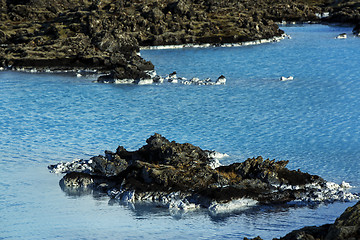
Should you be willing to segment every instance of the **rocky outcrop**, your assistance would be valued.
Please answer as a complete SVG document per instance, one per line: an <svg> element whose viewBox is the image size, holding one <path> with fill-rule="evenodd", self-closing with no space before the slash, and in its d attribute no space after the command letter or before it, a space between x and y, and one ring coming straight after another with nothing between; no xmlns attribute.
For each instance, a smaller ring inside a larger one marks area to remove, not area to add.
<svg viewBox="0 0 360 240"><path fill-rule="evenodd" d="M193 204L211 209L222 209L217 204L222 204L234 201L243 200L241 204L259 203L263 204L286 203L301 201L309 203L340 200L352 200L359 197L345 191L346 184L340 185L328 182L318 176L287 169L288 161L265 160L261 157L247 159L246 161L225 166L221 166L214 157L214 153L200 148L188 143L181 144L173 141L171 142L159 134L155 134L146 140L147 144L135 151L128 151L120 145L115 152L105 150L105 156L95 156L88 160L79 160L72 163L64 163L48 166L53 172L62 173L67 173L61 181L62 189L91 188L107 192L112 197L120 199L126 198L130 201L160 201L165 198L170 202L175 199L181 201L182 205Z"/></svg>
<svg viewBox="0 0 360 240"><path fill-rule="evenodd" d="M302 240L314 240L318 239L331 240L353 240L360 239L360 201L352 207L347 208L343 214L338 218L336 220L334 224L329 224L323 225L319 227L306 227L299 230L296 230L277 240L291 240L295 239Z"/></svg>

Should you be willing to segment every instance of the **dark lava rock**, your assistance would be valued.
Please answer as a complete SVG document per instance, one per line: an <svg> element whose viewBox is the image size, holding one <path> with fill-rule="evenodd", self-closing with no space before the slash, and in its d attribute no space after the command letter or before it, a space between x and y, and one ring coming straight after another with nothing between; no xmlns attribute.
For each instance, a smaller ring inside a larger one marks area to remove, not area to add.
<svg viewBox="0 0 360 240"><path fill-rule="evenodd" d="M203 199L209 199L210 201L225 202L241 198L251 198L261 203L283 203L295 200L300 200L309 193L313 193L314 189L307 187L313 184L317 190L327 182L316 175L290 170L286 168L288 161L265 160L261 157L248 159L243 162L214 168L211 163L215 160L209 157L210 152L188 143L181 144L167 139L159 134L155 134L146 141L146 145L135 151L128 151L120 145L115 152L105 151L105 156L96 156L87 161L90 167L86 167L87 173L70 172L63 179L63 185L70 187L92 186L96 188L104 181L109 188L102 186L102 190L111 190L110 186L127 191L135 191L136 195L152 192L161 192L166 193L179 192L193 196L199 196ZM80 163L85 164L86 160ZM80 168L76 167L76 172ZM87 172L92 169L91 173Z"/></svg>
<svg viewBox="0 0 360 240"><path fill-rule="evenodd" d="M28 1L1 1L1 15L4 20L0 22L0 59L1 67L16 70L59 71L94 70L101 74L110 75L116 78L135 78L147 77L145 70L153 70L153 65L138 56L139 46L137 39L129 32L123 30L122 19L119 19L118 14L109 10L113 2L119 3L119 1L98 1L99 4L79 0L69 1L49 0L51 1L32 0Z"/></svg>
<svg viewBox="0 0 360 240"><path fill-rule="evenodd" d="M360 239L360 201L352 207L347 208L343 214L338 218L336 220L334 224L328 224L317 227L316 226L310 227L306 227L299 230L296 230L279 239L280 240L291 240L295 239L302 240L313 240L317 239L326 240L356 240Z"/></svg>
<svg viewBox="0 0 360 240"><path fill-rule="evenodd" d="M360 22L354 27L353 32L353 33L358 35L360 32Z"/></svg>
<svg viewBox="0 0 360 240"><path fill-rule="evenodd" d="M106 176L106 177L115 176L122 172L127 168L129 164L126 160L121 158L120 156L109 151L105 151L106 156L105 157L101 156L93 157L92 156L90 166L93 168L95 173L98 174Z"/></svg>
<svg viewBox="0 0 360 240"><path fill-rule="evenodd" d="M340 217L336 219L335 223L330 227L325 239L337 239L341 240L346 239L360 239L360 202L358 202L355 206L347 208L343 214Z"/></svg>
<svg viewBox="0 0 360 240"><path fill-rule="evenodd" d="M66 71L85 70L96 70L106 78L119 79L145 79L149 77L145 71L154 69L154 66L137 55L140 47L152 45L194 44L209 43L216 45L223 43L234 43L271 38L275 36L279 36L284 32L274 23L282 21L319 21L316 13L330 12L330 16L323 20L346 22L354 24L359 23L359 8L358 3L349 1L342 1L336 4L330 1L320 0L313 1L305 0L288 0L278 1L270 0L244 1L227 0L223 1L183 0L174 1L164 0L137 1L133 0L127 1L104 0L100 1L66 0L45 0L10 1L0 0L0 67L17 70L22 69L26 70L35 69L39 71L54 70Z"/></svg>
<svg viewBox="0 0 360 240"><path fill-rule="evenodd" d="M330 15L325 19L330 22L343 23L348 23L353 24L355 25L360 23L360 2L356 1L345 0L343 1L336 1L336 4L334 4L330 7L327 9L330 11Z"/></svg>

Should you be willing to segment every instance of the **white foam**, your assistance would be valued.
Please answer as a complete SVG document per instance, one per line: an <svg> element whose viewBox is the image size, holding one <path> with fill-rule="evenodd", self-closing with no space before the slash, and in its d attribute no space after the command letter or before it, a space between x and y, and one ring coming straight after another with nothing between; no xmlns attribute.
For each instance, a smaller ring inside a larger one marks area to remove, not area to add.
<svg viewBox="0 0 360 240"><path fill-rule="evenodd" d="M154 80L153 82L153 79L141 79L134 82L139 85L146 85L153 84Z"/></svg>
<svg viewBox="0 0 360 240"><path fill-rule="evenodd" d="M172 83L178 83L178 79L176 78L171 78L167 80L169 81L167 82Z"/></svg>
<svg viewBox="0 0 360 240"><path fill-rule="evenodd" d="M219 160L225 158L225 157L229 157L229 155L225 153L221 153L216 151L209 151L207 150L206 152L210 161L209 166L213 169L214 169L222 165Z"/></svg>
<svg viewBox="0 0 360 240"><path fill-rule="evenodd" d="M59 163L55 165L52 165L48 167L52 173L60 174L72 172L79 172L88 173L93 172L93 169L90 165L90 160L88 160L78 159L71 162Z"/></svg>
<svg viewBox="0 0 360 240"><path fill-rule="evenodd" d="M169 209L186 210L194 210L198 208L196 204L190 203L185 199L179 200L181 199L172 199L169 203L168 205Z"/></svg>
<svg viewBox="0 0 360 240"><path fill-rule="evenodd" d="M324 12L322 13L315 13L315 16L320 19L324 18L329 17L329 12Z"/></svg>
<svg viewBox="0 0 360 240"><path fill-rule="evenodd" d="M144 72L147 74L152 78L155 78L153 77L157 76L156 70L149 70Z"/></svg>
<svg viewBox="0 0 360 240"><path fill-rule="evenodd" d="M220 47L237 47L255 45L266 43L277 42L285 38L285 37L284 33L282 36L270 38L268 39L263 39L251 41L235 43L214 44L208 44L210 43L204 44L189 44L171 45L151 46L146 46L140 47L140 50L161 50L170 49L191 48L199 48Z"/></svg>
<svg viewBox="0 0 360 240"><path fill-rule="evenodd" d="M214 82L209 78L208 78L201 80L198 78L194 77L189 80L186 78L177 76L176 72L174 72L164 77L158 75L157 76L155 71L147 71L148 75L149 73L150 78L146 79L116 79L114 80L110 79L102 83L106 83L125 84L151 85L149 84L158 83L163 83L165 79L168 83L175 84L179 83L185 85L222 85L226 84L226 78L222 75Z"/></svg>
<svg viewBox="0 0 360 240"><path fill-rule="evenodd" d="M216 85L216 83L211 81L211 80L212 79L208 78L201 80L198 78L192 78L189 80L188 80L185 78L179 78L181 84L186 85Z"/></svg>
<svg viewBox="0 0 360 240"><path fill-rule="evenodd" d="M220 159L224 158L229 157L229 155L225 153L221 153L216 151L210 151L209 153L209 157L212 158Z"/></svg>
<svg viewBox="0 0 360 240"><path fill-rule="evenodd" d="M360 200L360 196L358 194L354 194L348 191L352 187L350 184L343 181L340 185L333 182L327 182L323 185L317 183L307 184L303 186L290 186L292 185L273 186L282 191L287 190L305 190L297 201L298 202L303 201L301 202L315 203L324 202L345 201L349 201Z"/></svg>
<svg viewBox="0 0 360 240"><path fill-rule="evenodd" d="M132 190L128 191L120 189L121 190L113 189L108 191L108 195L113 198L121 202L128 203L128 202L131 203L135 202L135 190Z"/></svg>
<svg viewBox="0 0 360 240"><path fill-rule="evenodd" d="M280 79L280 81L290 81L294 79L294 77L293 76L285 77L283 75Z"/></svg>
<svg viewBox="0 0 360 240"><path fill-rule="evenodd" d="M213 169L217 169L216 168L221 166L222 165L219 160L220 159L213 158L211 159L210 160L209 166Z"/></svg>
<svg viewBox="0 0 360 240"><path fill-rule="evenodd" d="M235 210L246 209L255 205L258 204L258 201L248 198L242 198L240 199L232 200L232 201L225 203L221 203L213 202L209 207L209 211L214 214L222 213L231 212Z"/></svg>
<svg viewBox="0 0 360 240"><path fill-rule="evenodd" d="M135 80L133 79L115 79L115 82L113 83L118 84L134 84L135 82Z"/></svg>
<svg viewBox="0 0 360 240"><path fill-rule="evenodd" d="M342 183L340 185L341 188L349 189L353 187L348 183L344 181L342 181Z"/></svg>
<svg viewBox="0 0 360 240"><path fill-rule="evenodd" d="M336 38L335 36L335 39L346 39L347 38L347 34L345 33L341 33L343 34L339 34Z"/></svg>

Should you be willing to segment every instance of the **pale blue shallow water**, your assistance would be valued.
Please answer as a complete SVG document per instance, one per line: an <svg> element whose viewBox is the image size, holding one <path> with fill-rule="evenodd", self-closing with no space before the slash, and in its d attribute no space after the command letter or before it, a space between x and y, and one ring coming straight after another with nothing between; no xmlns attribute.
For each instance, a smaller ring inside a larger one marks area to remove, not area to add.
<svg viewBox="0 0 360 240"><path fill-rule="evenodd" d="M234 239L259 236L265 239L282 236L292 230L308 225L318 225L332 222L345 208L355 203L338 203L313 207L288 208L280 207L261 207L212 217L206 210L185 213L181 216L173 216L166 210L137 204L134 208L109 202L109 197L96 195L72 196L63 192L58 185L61 176L50 174L46 168L50 164L101 154L105 149L114 150L120 144L133 151L142 146L150 135L157 132L172 140L191 143L203 148L228 153L230 158L223 160L225 164L256 156L280 160L290 160L289 167L320 175L330 181L340 182L344 180L358 187L353 190L359 192L360 154L360 76L358 71L360 64L360 38L334 39L337 34L344 32L350 33L352 28L317 25L296 26L282 28L293 37L280 42L249 47L142 51L142 56L156 64L158 74L164 75L176 70L181 77L215 78L224 73L228 80L226 86L186 86L169 84L144 86L96 84L89 79L66 75L0 72L0 154L0 239L142 239ZM293 75L295 80L287 82L278 81L279 76Z"/></svg>

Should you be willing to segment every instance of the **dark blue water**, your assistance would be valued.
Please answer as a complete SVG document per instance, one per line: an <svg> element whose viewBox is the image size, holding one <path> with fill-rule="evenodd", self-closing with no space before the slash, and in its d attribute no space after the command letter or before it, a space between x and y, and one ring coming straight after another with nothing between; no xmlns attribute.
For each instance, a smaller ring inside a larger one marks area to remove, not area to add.
<svg viewBox="0 0 360 240"><path fill-rule="evenodd" d="M157 132L172 140L191 143L206 149L216 150L230 155L224 164L256 156L280 160L290 160L289 167L320 175L327 180L339 183L344 180L355 186L360 186L359 174L360 170L360 77L357 70L360 65L360 38L333 39L338 33L351 32L351 28L317 25L296 26L282 28L293 37L280 42L247 47L227 48L161 50L141 51L142 56L156 64L158 74L164 75L176 70L179 76L190 77L215 78L223 74L228 78L225 86L187 86L172 84L142 86L95 84L89 79L67 75L0 72L0 186L0 238L11 239L132 239L136 238L165 239L191 238L202 239L236 239L260 235L265 239L282 236L294 229L309 225L318 225L332 222L345 208L355 203L339 203L309 208L262 207L215 216L203 210L172 216L167 209L156 209L138 204L134 208L117 204L110 204L107 196L92 195L72 196L62 192L58 184L61 177L48 173L47 165L100 154L106 149L113 150L121 144L131 151L141 147L149 136ZM294 75L294 81L280 82L278 77Z"/></svg>

